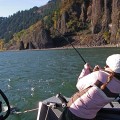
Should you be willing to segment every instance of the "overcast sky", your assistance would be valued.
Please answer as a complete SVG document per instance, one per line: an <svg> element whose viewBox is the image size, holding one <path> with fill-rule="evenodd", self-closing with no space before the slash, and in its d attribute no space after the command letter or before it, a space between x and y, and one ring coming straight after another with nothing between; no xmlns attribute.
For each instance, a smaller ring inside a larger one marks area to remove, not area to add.
<svg viewBox="0 0 120 120"><path fill-rule="evenodd" d="M29 9L34 7L35 6L39 7L46 4L49 0L0 0L0 17L9 17L7 16L12 15L17 12L23 10L29 10Z"/></svg>

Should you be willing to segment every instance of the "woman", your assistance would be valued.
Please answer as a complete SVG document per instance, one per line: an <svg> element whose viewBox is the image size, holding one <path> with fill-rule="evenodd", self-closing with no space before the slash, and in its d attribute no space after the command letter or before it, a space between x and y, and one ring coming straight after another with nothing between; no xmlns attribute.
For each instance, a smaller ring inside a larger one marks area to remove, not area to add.
<svg viewBox="0 0 120 120"><path fill-rule="evenodd" d="M73 95L67 105L67 107L63 112L59 119L60 120L95 120L95 119L97 112L107 104L114 100L119 95L120 91L120 54L114 54L110 56L109 56L106 61L106 65L104 70L100 69L99 65L95 67L92 73L91 74L90 66L87 64L84 65L84 68L81 73L78 79L77 85L76 86L79 91Z"/></svg>

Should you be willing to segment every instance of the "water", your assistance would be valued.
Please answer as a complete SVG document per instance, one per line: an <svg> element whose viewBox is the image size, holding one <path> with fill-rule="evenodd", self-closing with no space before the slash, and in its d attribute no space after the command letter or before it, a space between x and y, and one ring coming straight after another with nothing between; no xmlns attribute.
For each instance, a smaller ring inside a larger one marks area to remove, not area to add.
<svg viewBox="0 0 120 120"><path fill-rule="evenodd" d="M66 49L64 50L50 50L32 51L28 51L4 52L0 52L0 89L5 93L9 100L10 104L17 107L22 111L28 110L30 109L37 108L38 106L38 102L54 95L55 95L60 92L64 95L68 97L70 97L76 90L75 86L78 76L80 72L83 67L84 63L76 52L72 49ZM105 64L104 60L105 61L107 57L108 56L115 53L120 53L120 48L80 48L82 49L78 49L81 54L85 60L93 66L97 64L104 66ZM17 115L10 115L8 119L6 120L36 120L37 112L36 110L35 112L33 112ZM3 101L3 107L5 103ZM2 101L1 96L0 99Z"/></svg>

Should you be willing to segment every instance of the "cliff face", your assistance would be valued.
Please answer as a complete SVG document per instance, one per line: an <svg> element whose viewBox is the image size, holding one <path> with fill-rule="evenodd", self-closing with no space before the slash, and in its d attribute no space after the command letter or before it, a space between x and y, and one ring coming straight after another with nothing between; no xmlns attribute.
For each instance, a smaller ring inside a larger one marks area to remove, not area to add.
<svg viewBox="0 0 120 120"><path fill-rule="evenodd" d="M111 21L112 19L111 26L111 42L112 40L115 44L118 39L120 42L120 0L113 0L112 5L112 12Z"/></svg>
<svg viewBox="0 0 120 120"><path fill-rule="evenodd" d="M103 43L113 43L117 44L118 40L120 43L120 0L72 0L75 2L71 2L71 5L65 9L60 18L59 21L58 29L62 31L65 34L70 32L70 28L74 27L74 29L76 32L78 28L79 32L81 30L85 31L83 30L90 30L92 36L94 36L95 36L95 39L92 37L92 39L97 41L100 40L105 42ZM63 0L63 4L68 2L69 4L70 0ZM75 20L76 18L76 22Z"/></svg>
<svg viewBox="0 0 120 120"><path fill-rule="evenodd" d="M17 49L21 50L32 49L41 49L54 47L53 44L53 42L50 36L50 32L47 30L45 28L42 22L40 21L38 22L34 25L30 27L30 28L25 31L21 31L19 34L19 37L17 33L17 35L14 35L13 39L10 42L12 45L5 47L8 49Z"/></svg>
<svg viewBox="0 0 120 120"><path fill-rule="evenodd" d="M76 45L98 46L106 44L120 44L120 0L61 0L62 4L61 9L56 12L52 12L56 14L55 15L53 14L54 21L50 20L54 23L54 27L64 35L67 35L70 39L73 44ZM28 49L38 49L56 47L61 47L67 45L67 43L63 42L66 40L56 40L58 39L62 39L59 35L55 38L52 39L50 35L54 36L55 31L53 29L53 25L51 28L51 33L46 30L45 26L44 21L40 21L32 26L21 34L21 33L14 37L10 43L11 44L12 42L12 46L8 46L8 49L21 49L19 50ZM56 13L59 11L59 14Z"/></svg>
<svg viewBox="0 0 120 120"><path fill-rule="evenodd" d="M99 33L101 31L102 27L102 18L103 12L102 8L104 7L103 4L104 6L103 1L104 0L93 0L92 3L92 12L91 23L92 33Z"/></svg>
<svg viewBox="0 0 120 120"><path fill-rule="evenodd" d="M93 0L92 3L92 17L91 21L92 25L93 30L92 28L92 33L96 33L108 31L111 32L111 42L113 39L117 39L116 38L117 33L120 28L120 0Z"/></svg>

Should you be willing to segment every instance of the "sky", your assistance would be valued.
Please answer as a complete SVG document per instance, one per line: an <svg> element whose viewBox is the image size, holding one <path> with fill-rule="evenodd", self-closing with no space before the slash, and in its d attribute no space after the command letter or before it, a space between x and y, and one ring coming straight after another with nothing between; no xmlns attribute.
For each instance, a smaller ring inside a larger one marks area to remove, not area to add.
<svg viewBox="0 0 120 120"><path fill-rule="evenodd" d="M44 5L50 0L0 0L0 17L9 17L7 16L12 15L17 12L23 10L29 10L29 9L34 7L35 6L39 7Z"/></svg>

